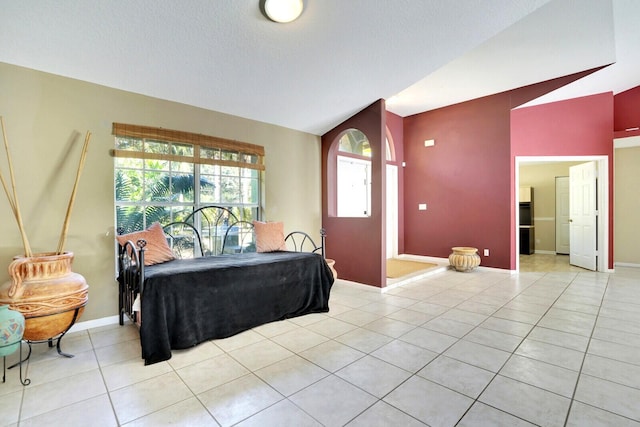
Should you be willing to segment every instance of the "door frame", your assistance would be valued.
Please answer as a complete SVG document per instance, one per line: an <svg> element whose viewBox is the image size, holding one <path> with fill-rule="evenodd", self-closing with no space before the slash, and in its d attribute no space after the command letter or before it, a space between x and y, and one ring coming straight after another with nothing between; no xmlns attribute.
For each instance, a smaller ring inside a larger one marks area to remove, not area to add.
<svg viewBox="0 0 640 427"><path fill-rule="evenodd" d="M555 201L556 205L555 214L555 230L556 236L555 253L558 254L569 255L570 253L570 243L567 241L566 245L569 249L566 253L558 251L559 245L559 230L561 222L559 221L560 217L558 213L558 206L559 196L558 192L559 188L559 180L563 180L566 184L566 188L569 188L569 176L555 176ZM570 192L571 191L567 190L566 196L569 197ZM566 222L566 226L569 227L569 222L567 218ZM571 202L567 199L566 202L568 204ZM568 235L567 238L571 238Z"/></svg>
<svg viewBox="0 0 640 427"><path fill-rule="evenodd" d="M385 169L386 177L387 194L386 205L386 231L385 231L387 239L385 251L387 258L393 258L398 256L398 222L399 210L398 206L399 200L398 171L399 169L397 165L388 162ZM391 257L389 257L389 247L391 250ZM390 168L393 171L391 175L389 174Z"/></svg>
<svg viewBox="0 0 640 427"><path fill-rule="evenodd" d="M515 227L514 231L516 243L514 250L516 259L515 268L516 273L520 271L519 252L518 248L520 243L519 232L519 198L520 166L525 163L528 164L558 162L584 162L595 161L597 165L598 176L597 187L598 196L597 205L598 212L597 225L598 229L597 238L598 252L596 266L596 271L603 272L609 272L613 270L608 269L609 249L609 157L605 155L603 156L515 156L514 204L515 218Z"/></svg>

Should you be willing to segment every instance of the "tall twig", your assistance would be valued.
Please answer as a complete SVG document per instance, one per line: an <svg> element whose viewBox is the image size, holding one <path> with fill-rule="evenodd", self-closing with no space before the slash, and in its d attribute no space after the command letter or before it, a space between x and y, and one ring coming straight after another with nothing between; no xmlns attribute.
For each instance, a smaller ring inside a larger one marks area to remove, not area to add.
<svg viewBox="0 0 640 427"><path fill-rule="evenodd" d="M13 200L9 191L5 180L3 176L1 170L0 172L0 180L2 184L4 190L13 213L15 218L16 213L15 204L14 206Z"/></svg>
<svg viewBox="0 0 640 427"><path fill-rule="evenodd" d="M32 254L29 242L25 232L18 201L13 168L12 161L10 153L5 129L4 118L0 115L0 122L2 129L4 144L9 168L10 178L12 189L12 193L10 193L3 176L2 179L2 184L15 216L24 246L25 252L25 256L30 257Z"/></svg>
<svg viewBox="0 0 640 427"><path fill-rule="evenodd" d="M74 203L78 185L85 161L89 143L92 134L88 131L86 135L80 158L80 160L74 185L69 202L62 229L57 250L57 254L62 254L65 246L68 230L69 222Z"/></svg>

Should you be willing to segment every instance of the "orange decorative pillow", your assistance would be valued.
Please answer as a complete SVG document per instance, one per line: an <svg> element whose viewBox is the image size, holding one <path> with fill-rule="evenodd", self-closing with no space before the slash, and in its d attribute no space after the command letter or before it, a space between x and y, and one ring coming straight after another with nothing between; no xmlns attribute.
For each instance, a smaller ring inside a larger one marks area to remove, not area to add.
<svg viewBox="0 0 640 427"><path fill-rule="evenodd" d="M175 257L167 242L165 235L161 226L158 222L154 222L147 230L116 236L117 239L120 245L124 245L130 239L136 246L139 239L146 240L144 263L147 266L161 263L175 259Z"/></svg>
<svg viewBox="0 0 640 427"><path fill-rule="evenodd" d="M262 222L253 220L253 222L256 239L256 252L263 252L286 251L287 249L284 238L284 228L282 222Z"/></svg>

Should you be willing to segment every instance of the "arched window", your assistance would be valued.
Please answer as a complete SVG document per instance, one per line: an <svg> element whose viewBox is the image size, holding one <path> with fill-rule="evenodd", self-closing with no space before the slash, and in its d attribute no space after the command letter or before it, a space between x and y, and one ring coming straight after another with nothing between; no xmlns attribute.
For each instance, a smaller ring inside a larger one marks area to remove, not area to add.
<svg viewBox="0 0 640 427"><path fill-rule="evenodd" d="M368 139L364 133L357 129L349 129L340 137L337 158L337 217L366 217L371 215L371 147Z"/></svg>
<svg viewBox="0 0 640 427"><path fill-rule="evenodd" d="M371 147L368 139L364 133L357 129L350 129L343 134L339 141L339 151L345 153L350 153L360 157L371 158Z"/></svg>

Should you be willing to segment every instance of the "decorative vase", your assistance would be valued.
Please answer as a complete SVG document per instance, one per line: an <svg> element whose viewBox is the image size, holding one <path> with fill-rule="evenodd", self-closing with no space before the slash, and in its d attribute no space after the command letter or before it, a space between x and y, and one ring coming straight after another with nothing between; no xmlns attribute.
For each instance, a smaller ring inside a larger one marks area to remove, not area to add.
<svg viewBox="0 0 640 427"><path fill-rule="evenodd" d="M61 254L51 253L34 254L32 257L16 256L9 266L9 273L11 280L5 283L0 289L0 304L8 304L13 309L23 314L25 318L24 339L30 341L48 340L66 332L81 315L88 300L88 286L84 277L71 271L71 266L74 256L72 252L65 252Z"/></svg>
<svg viewBox="0 0 640 427"><path fill-rule="evenodd" d="M453 247L452 250L453 252L449 255L449 259L450 265L458 271L463 272L467 272L472 270L480 265L480 257L477 253L477 248L469 247Z"/></svg>
<svg viewBox="0 0 640 427"><path fill-rule="evenodd" d="M333 276L334 280L338 278L338 276L337 272L334 267L335 263L335 260L331 259L325 259L325 260L331 271Z"/></svg>
<svg viewBox="0 0 640 427"><path fill-rule="evenodd" d="M8 305L0 305L0 357L10 355L18 349L23 336L25 324L25 318L20 312L10 309Z"/></svg>

